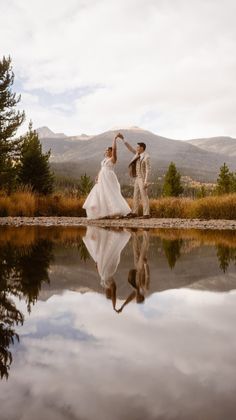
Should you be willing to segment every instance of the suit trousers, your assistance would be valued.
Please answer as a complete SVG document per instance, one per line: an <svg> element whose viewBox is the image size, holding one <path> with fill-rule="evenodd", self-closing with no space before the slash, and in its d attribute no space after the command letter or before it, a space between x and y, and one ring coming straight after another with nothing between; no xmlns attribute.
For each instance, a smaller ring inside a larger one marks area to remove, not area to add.
<svg viewBox="0 0 236 420"><path fill-rule="evenodd" d="M138 214L139 205L140 195L143 208L143 215L149 215L150 213L149 199L147 189L148 188L144 188L144 182L142 178L140 177L136 177L135 179L134 186L133 205L133 212L137 214Z"/></svg>

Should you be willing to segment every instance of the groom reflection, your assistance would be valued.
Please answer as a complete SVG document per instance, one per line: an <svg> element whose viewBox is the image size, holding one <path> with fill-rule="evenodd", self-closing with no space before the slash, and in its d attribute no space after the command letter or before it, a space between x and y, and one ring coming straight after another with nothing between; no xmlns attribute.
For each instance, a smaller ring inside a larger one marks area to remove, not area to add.
<svg viewBox="0 0 236 420"><path fill-rule="evenodd" d="M132 242L134 261L134 268L129 271L128 277L128 281L133 290L128 296L120 308L116 312L121 313L125 306L129 303L134 300L138 303L143 303L145 299L146 294L149 289L150 283L150 272L147 257L149 246L149 231L143 231L139 233L135 231L132 231Z"/></svg>
<svg viewBox="0 0 236 420"><path fill-rule="evenodd" d="M106 299L111 299L114 311L116 309L116 295L117 289L114 277L118 267L122 250L124 249L130 238L131 234L126 231L119 231L109 230L97 227L89 226L87 229L86 234L83 240L91 256L95 262L97 270L101 280L101 285L105 291Z"/></svg>

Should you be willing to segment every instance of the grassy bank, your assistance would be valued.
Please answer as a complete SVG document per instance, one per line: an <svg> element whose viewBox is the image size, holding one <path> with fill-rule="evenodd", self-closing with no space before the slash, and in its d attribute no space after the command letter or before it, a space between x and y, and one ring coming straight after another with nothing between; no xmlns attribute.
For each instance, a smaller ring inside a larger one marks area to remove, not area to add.
<svg viewBox="0 0 236 420"><path fill-rule="evenodd" d="M193 218L202 219L221 219L236 220L236 194L230 194L228 195L208 197L194 200L186 198L163 198L150 200L151 212L151 216L159 218L184 218L189 219ZM2 192L0 195L0 216L76 216L80 217L85 216L85 212L82 208L84 199L71 196L67 196L62 194L54 194L47 196L39 196L29 192L16 192L8 196ZM129 204L132 205L132 200L128 199Z"/></svg>
<svg viewBox="0 0 236 420"><path fill-rule="evenodd" d="M40 196L30 192L16 192L8 196L4 193L0 193L0 216L73 216L77 216L81 217L86 215L82 207L84 199L79 198L71 196L67 196L62 194L54 194L47 196Z"/></svg>

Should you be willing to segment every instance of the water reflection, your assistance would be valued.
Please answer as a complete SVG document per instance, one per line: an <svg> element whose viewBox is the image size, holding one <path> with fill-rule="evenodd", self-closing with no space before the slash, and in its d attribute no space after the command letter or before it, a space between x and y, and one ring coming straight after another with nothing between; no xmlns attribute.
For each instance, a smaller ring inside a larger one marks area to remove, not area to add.
<svg viewBox="0 0 236 420"><path fill-rule="evenodd" d="M162 242L163 249L170 268L172 269L175 267L176 261L180 258L181 254L181 247L183 244L183 240L181 239L177 239L171 240L167 239L163 239Z"/></svg>
<svg viewBox="0 0 236 420"><path fill-rule="evenodd" d="M132 244L134 263L134 268L130 269L128 275L128 282L133 289L133 291L129 294L124 302L116 312L121 313L125 306L133 300L135 299L137 303L143 303L145 299L146 294L149 289L150 283L150 273L148 261L149 237L149 231L141 231L139 236L137 231L132 231Z"/></svg>
<svg viewBox="0 0 236 420"><path fill-rule="evenodd" d="M105 292L107 299L111 299L114 311L116 309L116 300L117 286L114 277L120 262L120 256L122 251L130 239L130 233L126 231L118 231L103 229L90 226L87 230L86 235L83 240L88 250L96 265L97 270L100 277L101 284Z"/></svg>
<svg viewBox="0 0 236 420"><path fill-rule="evenodd" d="M9 348L11 344L14 344L14 339L19 341L19 337L16 333L14 327L19 324L23 324L24 318L22 313L17 309L15 304L12 299L13 295L24 299L26 303L28 312L31 313L31 308L37 300L43 282L49 282L48 271L50 264L53 259L52 248L52 243L47 240L40 240L27 247L18 247L9 243L0 247L0 344L0 373L1 377L8 377L10 367L12 360L12 356Z"/></svg>
<svg viewBox="0 0 236 420"><path fill-rule="evenodd" d="M12 361L12 345L19 340L20 327L31 312L38 299L47 302L51 296L62 293L66 290L75 290L83 293L89 291L103 292L116 313L128 312L133 305L128 305L132 302L145 303L148 295L165 290L186 287L199 290L228 291L236 288L235 264L236 260L236 236L234 232L164 230L148 231L143 230L115 231L93 227L87 229L69 228L51 228L24 227L20 228L0 228L0 377L7 379ZM16 298L24 302L27 310L24 316L22 307Z"/></svg>
<svg viewBox="0 0 236 420"><path fill-rule="evenodd" d="M9 371L12 360L12 354L9 349L10 345L14 344L15 339L19 341L19 335L15 331L14 327L17 325L22 324L24 319L23 315L16 307L13 301L9 298L5 287L3 290L0 290L0 374L1 380L4 376L7 379L9 375ZM1 287L3 286L1 283Z"/></svg>
<svg viewBox="0 0 236 420"><path fill-rule="evenodd" d="M231 248L227 246L221 245L217 245L216 250L217 248L217 256L220 268L225 274L230 264L232 261L235 265L236 263L236 250L235 248Z"/></svg>

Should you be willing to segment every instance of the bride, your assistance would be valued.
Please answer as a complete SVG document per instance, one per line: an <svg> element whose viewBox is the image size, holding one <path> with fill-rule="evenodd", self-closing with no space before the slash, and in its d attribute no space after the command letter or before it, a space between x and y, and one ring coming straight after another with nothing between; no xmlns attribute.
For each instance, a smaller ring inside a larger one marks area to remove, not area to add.
<svg viewBox="0 0 236 420"><path fill-rule="evenodd" d="M96 179L96 183L92 189L84 203L83 208L86 209L87 217L90 219L95 219L107 217L118 217L125 216L131 213L131 210L121 193L120 186L116 175L114 171L114 167L117 160L117 141L119 134L114 138L112 147L108 147L105 152L105 157L101 164L101 169Z"/></svg>

